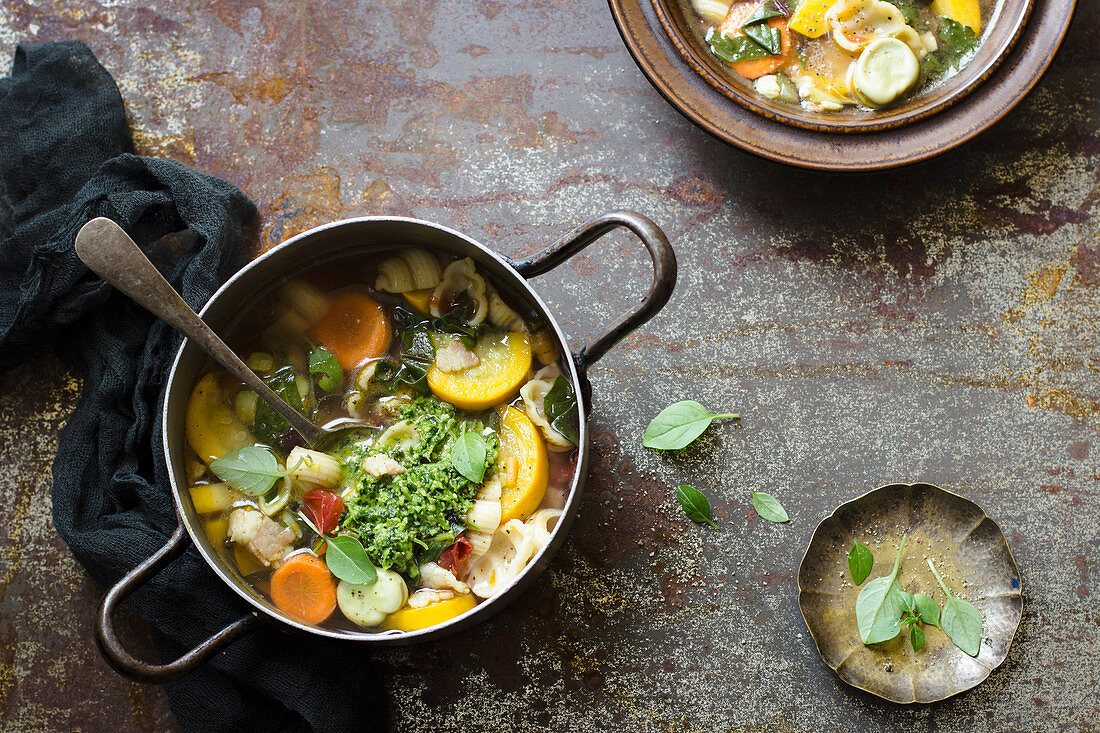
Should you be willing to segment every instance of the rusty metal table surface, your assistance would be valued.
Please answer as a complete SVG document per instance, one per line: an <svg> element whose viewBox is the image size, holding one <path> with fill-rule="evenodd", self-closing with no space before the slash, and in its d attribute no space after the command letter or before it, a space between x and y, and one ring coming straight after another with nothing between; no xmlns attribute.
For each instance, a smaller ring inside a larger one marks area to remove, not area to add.
<svg viewBox="0 0 1100 733"><path fill-rule="evenodd" d="M958 151L918 168L865 177L810 174L759 160L713 141L684 121L650 88L624 49L600 0L361 0L147 0L12 0L0 4L0 52L7 59L21 40L82 39L117 77L141 153L171 157L240 185L260 206L256 249L333 218L370 213L407 214L445 223L512 255L532 252L589 216L614 207L637 208L664 225L681 259L681 280L668 308L594 367L594 459L573 537L534 590L492 621L446 642L376 654L390 675L394 730L763 731L1093 729L1099 725L1100 461L1100 243L1100 7L1083 1L1061 52L1036 92L994 129ZM939 704L903 708L848 688L821 661L797 611L795 569L814 528L836 505L882 483L934 481L979 503L1000 523L1019 562L1026 596L1023 621L1008 661L977 689ZM171 730L175 726L161 690L127 682L109 671L95 651L89 625L99 593L50 526L49 485L56 434L79 394L79 382L45 353L0 383L0 728L7 730ZM625 236L606 241L537 283L577 344L644 291L649 266L637 244ZM680 456L654 455L639 446L644 425L661 406L686 397L744 416L713 427L699 446ZM703 488L716 507L717 530L686 521L673 495L680 482ZM763 522L748 505L750 489L775 493L792 515L786 526ZM135 621L130 635L148 651L148 631Z"/></svg>

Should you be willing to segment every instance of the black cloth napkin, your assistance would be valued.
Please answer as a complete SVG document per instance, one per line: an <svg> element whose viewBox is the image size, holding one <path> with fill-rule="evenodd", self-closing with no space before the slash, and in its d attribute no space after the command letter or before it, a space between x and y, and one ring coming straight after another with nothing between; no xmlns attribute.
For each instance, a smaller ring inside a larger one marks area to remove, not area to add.
<svg viewBox="0 0 1100 733"><path fill-rule="evenodd" d="M243 227L255 214L255 207L238 188L176 162L134 156L120 94L111 77L81 42L19 45L10 77L0 83L0 370L19 366L36 350L48 344L85 378L81 398L60 436L53 472L53 512L56 528L96 582L109 585L163 545L177 524L162 454L159 418L167 369L181 338L86 270L72 250L76 231L89 219L105 215L122 225L148 253L192 307L199 308L245 260ZM350 644L283 631L273 624L251 632L184 679L167 687L171 707L185 731L348 731L381 730L387 726L384 688L363 650ZM218 579L192 547L129 600L128 606L153 626L162 661L169 661L250 609Z"/></svg>

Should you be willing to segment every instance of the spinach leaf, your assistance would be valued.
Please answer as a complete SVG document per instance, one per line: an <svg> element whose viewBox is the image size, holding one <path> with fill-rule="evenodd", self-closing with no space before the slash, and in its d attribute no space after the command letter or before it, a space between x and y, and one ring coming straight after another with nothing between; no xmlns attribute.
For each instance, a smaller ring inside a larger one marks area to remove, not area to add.
<svg viewBox="0 0 1100 733"><path fill-rule="evenodd" d="M768 49L747 36L739 34L731 38L725 36L713 27L706 34L706 41L712 53L719 58L729 63L735 63L744 60L762 58L773 55Z"/></svg>
<svg viewBox="0 0 1100 733"><path fill-rule="evenodd" d="M343 370L338 360L328 351L318 344L311 351L309 357L309 368L312 375L318 376L317 385L322 391L331 393L343 386Z"/></svg>
<svg viewBox="0 0 1100 733"><path fill-rule="evenodd" d="M486 469L487 449L485 439L478 433L471 431L465 431L454 442L451 449L451 463L461 475L472 483L479 484L483 481Z"/></svg>
<svg viewBox="0 0 1100 733"><path fill-rule="evenodd" d="M940 614L939 623L940 627L956 646L971 657L976 657L979 652L984 626L981 614L973 605L952 595L944 583L930 558L926 561L947 599Z"/></svg>
<svg viewBox="0 0 1100 733"><path fill-rule="evenodd" d="M874 579L861 590L856 601L856 614L858 631L864 644L878 643L894 638L900 631L899 621L906 607L901 588L896 579L907 538L906 534L901 541L896 559L890 575Z"/></svg>
<svg viewBox="0 0 1100 733"><path fill-rule="evenodd" d="M279 438L290 429L289 423L263 400L258 400L253 423L253 431L260 440L269 445L278 445ZM265 380L269 387L297 411L307 414L305 401L297 386L295 369L289 365L283 365Z"/></svg>
<svg viewBox="0 0 1100 733"><path fill-rule="evenodd" d="M325 561L333 575L339 579L354 584L372 584L376 582L377 576L376 568L370 560L361 542L348 534L327 538L327 546Z"/></svg>
<svg viewBox="0 0 1100 733"><path fill-rule="evenodd" d="M778 30L769 26L765 23L758 23L751 25L746 24L742 27L741 31L746 37L750 38L768 51L768 55L777 55L781 53L781 38Z"/></svg>
<svg viewBox="0 0 1100 733"><path fill-rule="evenodd" d="M440 332L457 336L465 348L472 349L480 336L489 326L484 322L476 326L468 324L474 305L468 291L464 290L455 296L454 305L444 314L430 323L433 329Z"/></svg>
<svg viewBox="0 0 1100 733"><path fill-rule="evenodd" d="M277 480L286 476L286 471L280 467L276 458L272 452L259 446L246 446L211 462L210 468L217 477L234 488L254 496L263 496L269 492Z"/></svg>
<svg viewBox="0 0 1100 733"><path fill-rule="evenodd" d="M917 12L916 8L911 4L896 0L892 3L900 10L903 20L907 25L912 26L916 18Z"/></svg>
<svg viewBox="0 0 1100 733"><path fill-rule="evenodd" d="M851 576L856 585L861 585L870 573L873 567L874 560L873 555L869 548L856 540L849 552L848 557L848 565Z"/></svg>
<svg viewBox="0 0 1100 733"><path fill-rule="evenodd" d="M787 513L779 501L768 493L751 491L750 493L752 503L754 508L761 517L773 523L783 523L789 520Z"/></svg>
<svg viewBox="0 0 1100 733"><path fill-rule="evenodd" d="M716 528L718 527L711 518L711 507L706 497L696 489L687 485L680 485L677 491L677 497L686 515L693 521L701 524L706 523Z"/></svg>
<svg viewBox="0 0 1100 733"><path fill-rule="evenodd" d="M673 450L684 448L700 436L715 418L739 418L739 414L712 414L696 401L688 400L675 403L661 411L648 425L643 436L643 446L650 449Z"/></svg>
<svg viewBox="0 0 1100 733"><path fill-rule="evenodd" d="M976 48L978 44L978 38L973 29L950 18L941 18L940 37L941 44L937 55L945 66L956 70L962 68L969 56Z"/></svg>
<svg viewBox="0 0 1100 733"><path fill-rule="evenodd" d="M741 30L744 32L745 28L752 25L760 23L775 17L783 17L787 14L779 11L777 7L771 2L765 2L760 5L753 14L742 26Z"/></svg>
<svg viewBox="0 0 1100 733"><path fill-rule="evenodd" d="M924 623L934 626L939 626L940 608L932 598L923 594L915 594L914 597L916 608L916 612Z"/></svg>
<svg viewBox="0 0 1100 733"><path fill-rule="evenodd" d="M571 384L560 374L555 380L551 388L546 394L543 402L544 410L551 427L575 445L579 445L579 432L577 399Z"/></svg>

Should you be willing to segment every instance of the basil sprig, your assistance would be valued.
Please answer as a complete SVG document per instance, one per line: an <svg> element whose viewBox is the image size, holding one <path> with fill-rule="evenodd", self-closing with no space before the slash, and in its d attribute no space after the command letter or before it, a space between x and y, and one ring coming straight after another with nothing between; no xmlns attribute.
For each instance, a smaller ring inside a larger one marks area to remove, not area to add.
<svg viewBox="0 0 1100 733"><path fill-rule="evenodd" d="M871 644L893 639L900 632L900 619L907 606L905 594L897 581L902 555L907 539L906 534L901 541L892 571L889 575L871 580L859 593L856 600L856 615L858 632L864 644Z"/></svg>
<svg viewBox="0 0 1100 733"><path fill-rule="evenodd" d="M978 655L984 628L982 616L975 606L953 595L945 585L941 576L929 558L927 562L937 582L947 598L939 617L939 626L957 647L973 658Z"/></svg>

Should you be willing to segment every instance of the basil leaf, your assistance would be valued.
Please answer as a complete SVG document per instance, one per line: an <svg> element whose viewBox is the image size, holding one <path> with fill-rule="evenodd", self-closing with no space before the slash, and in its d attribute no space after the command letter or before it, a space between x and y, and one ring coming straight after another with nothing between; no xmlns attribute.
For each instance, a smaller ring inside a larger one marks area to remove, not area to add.
<svg viewBox="0 0 1100 733"><path fill-rule="evenodd" d="M643 446L650 449L673 450L684 448L700 436L715 418L739 418L739 414L712 414L696 401L688 400L675 403L661 411L648 425L643 436Z"/></svg>
<svg viewBox="0 0 1100 733"><path fill-rule="evenodd" d="M457 438L451 447L451 460L454 467L461 475L472 483L479 484L483 481L486 468L487 449L485 439L480 435L471 431L466 431Z"/></svg>
<svg viewBox="0 0 1100 733"><path fill-rule="evenodd" d="M730 63L735 63L744 60L762 58L772 55L768 49L747 36L738 34L732 38L722 35L717 29L712 27L707 33L706 40L712 53L719 58Z"/></svg>
<svg viewBox="0 0 1100 733"><path fill-rule="evenodd" d="M571 384L563 376L559 375L550 389L545 395L543 403L546 415L551 427L575 445L579 445L579 434L577 400Z"/></svg>
<svg viewBox="0 0 1100 733"><path fill-rule="evenodd" d="M915 594L914 599L917 613L923 622L932 626L939 627L940 609L937 603L929 596L922 594Z"/></svg>
<svg viewBox="0 0 1100 733"><path fill-rule="evenodd" d="M781 523L789 521L787 513L779 501L769 494L762 492L751 491L750 493L752 503L754 508L761 517L773 523Z"/></svg>
<svg viewBox="0 0 1100 733"><path fill-rule="evenodd" d="M329 351L318 345L313 348L309 356L309 367L311 375L318 375L317 385L322 391L331 393L343 386L343 370L339 362Z"/></svg>
<svg viewBox="0 0 1100 733"><path fill-rule="evenodd" d="M325 560L331 573L339 579L354 584L372 584L376 582L377 576L376 568L368 557L362 543L356 538L346 535L327 538L327 547Z"/></svg>
<svg viewBox="0 0 1100 733"><path fill-rule="evenodd" d="M263 496L271 489L276 481L286 475L272 452L259 446L246 446L211 462L210 468L217 477L234 488L254 496Z"/></svg>
<svg viewBox="0 0 1100 733"><path fill-rule="evenodd" d="M716 528L718 527L711 518L711 507L706 497L696 489L687 485L680 485L677 490L677 497L686 515L693 521L701 524L706 523Z"/></svg>
<svg viewBox="0 0 1100 733"><path fill-rule="evenodd" d="M745 27L760 23L775 17L783 17L786 15L779 11L771 2L761 4L749 19L742 25L741 30L744 32Z"/></svg>
<svg viewBox="0 0 1100 733"><path fill-rule="evenodd" d="M940 614L940 627L956 646L971 657L976 657L979 652L984 626L981 614L973 605L951 594L929 558L927 562L947 599Z"/></svg>
<svg viewBox="0 0 1100 733"><path fill-rule="evenodd" d="M925 641L925 635L918 625L914 624L910 626L910 639L912 647L915 652L919 652L924 645Z"/></svg>
<svg viewBox="0 0 1100 733"><path fill-rule="evenodd" d="M849 570L853 580L857 586L862 584L872 570L874 561L873 555L869 548L864 545L857 540L853 545L848 554L848 562Z"/></svg>
<svg viewBox="0 0 1100 733"><path fill-rule="evenodd" d="M900 619L905 609L905 602L901 594L904 593L896 580L907 536L901 542L891 575L873 579L861 590L856 600L856 615L858 632L864 644L878 643L894 638L900 631Z"/></svg>
<svg viewBox="0 0 1100 733"><path fill-rule="evenodd" d="M775 29L763 23L744 26L741 30L744 35L750 38L768 51L768 55L777 55L781 53L781 42L780 33Z"/></svg>

